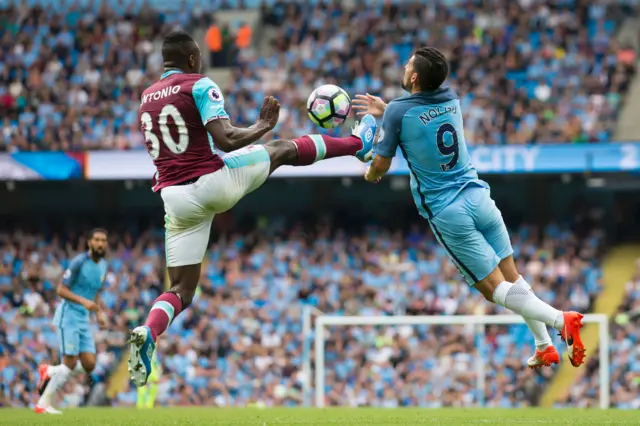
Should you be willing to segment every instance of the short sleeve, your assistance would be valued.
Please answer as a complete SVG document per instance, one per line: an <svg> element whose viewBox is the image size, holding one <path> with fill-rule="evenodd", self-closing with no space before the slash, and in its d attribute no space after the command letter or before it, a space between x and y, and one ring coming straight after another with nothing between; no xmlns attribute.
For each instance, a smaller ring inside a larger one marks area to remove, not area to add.
<svg viewBox="0 0 640 426"><path fill-rule="evenodd" d="M194 100L203 122L205 125L210 122L217 119L227 119L230 118L224 108L224 98L220 89L212 80L206 77L204 77L195 83L192 89L192 93Z"/></svg>
<svg viewBox="0 0 640 426"><path fill-rule="evenodd" d="M390 102L385 110L382 120L382 125L378 137L378 141L375 147L376 154L386 158L391 158L395 157L400 141L400 133L402 125L402 121L405 110L402 105L395 102Z"/></svg>
<svg viewBox="0 0 640 426"><path fill-rule="evenodd" d="M85 259L84 253L72 259L68 267L63 274L62 281L65 286L70 286L74 284L80 272L81 267L83 262Z"/></svg>

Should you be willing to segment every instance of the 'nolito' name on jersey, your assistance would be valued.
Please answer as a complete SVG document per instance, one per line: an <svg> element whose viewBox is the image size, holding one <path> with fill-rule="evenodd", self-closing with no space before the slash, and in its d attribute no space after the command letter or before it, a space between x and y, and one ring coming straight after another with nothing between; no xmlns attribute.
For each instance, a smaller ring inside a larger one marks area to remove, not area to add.
<svg viewBox="0 0 640 426"><path fill-rule="evenodd" d="M457 114L457 106L453 106L439 107L441 106L434 108L430 109L422 113L419 117L423 125L427 125L432 120L443 115L448 114Z"/></svg>
<svg viewBox="0 0 640 426"><path fill-rule="evenodd" d="M147 94L142 97L142 104L146 103L152 100L157 101L170 95L174 95L180 92L182 86L178 85L179 86L170 86L162 89L162 90Z"/></svg>

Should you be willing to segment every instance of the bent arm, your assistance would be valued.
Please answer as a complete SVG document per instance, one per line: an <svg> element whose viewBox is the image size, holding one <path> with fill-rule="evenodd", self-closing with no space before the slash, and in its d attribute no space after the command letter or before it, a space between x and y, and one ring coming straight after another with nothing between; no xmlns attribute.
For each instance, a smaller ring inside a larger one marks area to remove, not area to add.
<svg viewBox="0 0 640 426"><path fill-rule="evenodd" d="M207 123L206 128L208 132L212 137L217 147L224 152L230 152L244 147L260 140L270 129L266 123L260 121L248 128L239 128L232 126L229 119L217 119Z"/></svg>
<svg viewBox="0 0 640 426"><path fill-rule="evenodd" d="M87 306L86 305L91 302L87 299L72 292L65 284L62 283L58 285L56 290L56 294L60 297L71 302L79 304L83 306Z"/></svg>
<svg viewBox="0 0 640 426"><path fill-rule="evenodd" d="M81 255L74 258L70 263L68 269L66 269L59 284L56 289L56 294L60 297L71 302L86 306L90 301L83 297L74 293L70 289L75 283L78 278L83 261L82 255Z"/></svg>
<svg viewBox="0 0 640 426"><path fill-rule="evenodd" d="M375 146L376 156L368 169L365 176L366 180L374 183L380 180L389 170L393 159L400 144L400 134L402 125L402 121L405 109L392 101L389 105L385 105L385 110L382 122L382 127L378 135L378 142Z"/></svg>

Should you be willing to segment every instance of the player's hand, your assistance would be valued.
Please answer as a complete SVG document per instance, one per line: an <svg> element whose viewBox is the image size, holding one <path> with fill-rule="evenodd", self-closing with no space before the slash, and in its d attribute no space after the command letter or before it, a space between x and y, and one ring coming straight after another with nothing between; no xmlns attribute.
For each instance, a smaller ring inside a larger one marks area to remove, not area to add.
<svg viewBox="0 0 640 426"><path fill-rule="evenodd" d="M99 311L99 307L95 302L87 300L83 305L88 311L93 312L97 312Z"/></svg>
<svg viewBox="0 0 640 426"><path fill-rule="evenodd" d="M264 98L263 104L260 110L259 115L259 122L263 123L268 129L272 129L278 124L280 105L275 97L269 96Z"/></svg>
<svg viewBox="0 0 640 426"><path fill-rule="evenodd" d="M368 167L365 173L365 177L364 175L365 180L371 183L377 183L381 181L382 177L375 177L371 171L371 169L372 168Z"/></svg>
<svg viewBox="0 0 640 426"><path fill-rule="evenodd" d="M378 118L382 117L386 108L387 104L379 97L368 94L364 94L366 95L357 94L354 99L352 103L352 107L356 112L356 116L363 116L367 114L370 114Z"/></svg>
<svg viewBox="0 0 640 426"><path fill-rule="evenodd" d="M106 314L101 311L97 313L97 323L99 328L101 329L105 329L107 328L109 323L108 318Z"/></svg>

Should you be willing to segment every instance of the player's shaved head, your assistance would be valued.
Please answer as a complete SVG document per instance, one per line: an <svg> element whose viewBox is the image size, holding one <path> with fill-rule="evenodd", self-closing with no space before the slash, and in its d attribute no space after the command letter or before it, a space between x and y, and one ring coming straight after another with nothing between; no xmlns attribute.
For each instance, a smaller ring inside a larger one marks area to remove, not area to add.
<svg viewBox="0 0 640 426"><path fill-rule="evenodd" d="M423 47L416 50L412 58L412 72L417 75L417 79L411 83L418 86L420 91L431 91L436 90L441 87L448 75L449 69L447 61L445 57L438 49L431 47Z"/></svg>
<svg viewBox="0 0 640 426"><path fill-rule="evenodd" d="M164 38L162 46L162 54L165 69L170 68L178 68L187 73L200 72L200 51L198 45L190 34L182 30L176 30L167 34Z"/></svg>

